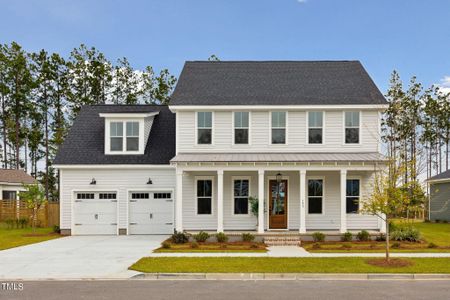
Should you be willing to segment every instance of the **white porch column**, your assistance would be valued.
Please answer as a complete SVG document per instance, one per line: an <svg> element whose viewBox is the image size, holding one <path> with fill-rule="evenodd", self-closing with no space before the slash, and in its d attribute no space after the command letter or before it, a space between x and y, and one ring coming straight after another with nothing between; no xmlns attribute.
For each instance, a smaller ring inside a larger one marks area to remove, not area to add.
<svg viewBox="0 0 450 300"><path fill-rule="evenodd" d="M182 188L183 176L183 171L181 170L176 170L176 202L175 204L176 208L175 217L176 221L176 225L175 227L176 231L181 232L183 231L182 212L182 194L183 186Z"/></svg>
<svg viewBox="0 0 450 300"><path fill-rule="evenodd" d="M258 170L258 230L257 228L258 233L264 233L264 170Z"/></svg>
<svg viewBox="0 0 450 300"><path fill-rule="evenodd" d="M346 215L347 217L346 210L346 186L347 174L347 170L341 170L340 173L340 192L341 204L340 225L340 232L344 234L347 230L347 220Z"/></svg>
<svg viewBox="0 0 450 300"><path fill-rule="evenodd" d="M222 170L217 170L217 232L223 232L224 228L223 223L223 194L224 190L223 185L223 175L224 171Z"/></svg>
<svg viewBox="0 0 450 300"><path fill-rule="evenodd" d="M306 207L305 203L306 187L306 170L300 170L300 186L299 184L300 190L300 220L299 233L306 233Z"/></svg>

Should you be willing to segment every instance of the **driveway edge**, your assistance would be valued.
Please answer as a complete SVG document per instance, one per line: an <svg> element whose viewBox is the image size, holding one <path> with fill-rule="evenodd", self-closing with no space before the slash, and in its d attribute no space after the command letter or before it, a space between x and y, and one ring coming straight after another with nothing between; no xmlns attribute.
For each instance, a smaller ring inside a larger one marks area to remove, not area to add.
<svg viewBox="0 0 450 300"><path fill-rule="evenodd" d="M450 280L450 274L421 274L383 273L314 273L141 273L131 277L130 279L139 280Z"/></svg>

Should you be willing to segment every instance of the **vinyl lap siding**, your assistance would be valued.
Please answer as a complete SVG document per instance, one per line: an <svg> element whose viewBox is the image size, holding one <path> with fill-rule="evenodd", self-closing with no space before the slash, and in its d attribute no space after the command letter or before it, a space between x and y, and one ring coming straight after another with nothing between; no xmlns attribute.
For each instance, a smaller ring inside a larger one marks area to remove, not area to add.
<svg viewBox="0 0 450 300"><path fill-rule="evenodd" d="M445 220L450 221L450 181L445 183L437 183L431 184L431 188L430 215L431 220Z"/></svg>

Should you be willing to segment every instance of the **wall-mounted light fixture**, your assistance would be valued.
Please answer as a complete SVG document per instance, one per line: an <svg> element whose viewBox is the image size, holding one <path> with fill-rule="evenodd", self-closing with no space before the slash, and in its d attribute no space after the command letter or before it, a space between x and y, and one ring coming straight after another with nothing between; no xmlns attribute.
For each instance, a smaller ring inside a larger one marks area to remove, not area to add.
<svg viewBox="0 0 450 300"><path fill-rule="evenodd" d="M147 184L153 184L152 180L151 179L150 177L147 182Z"/></svg>
<svg viewBox="0 0 450 300"><path fill-rule="evenodd" d="M96 185L96 181L95 178L92 178L91 182L89 183L92 185Z"/></svg>
<svg viewBox="0 0 450 300"><path fill-rule="evenodd" d="M282 178L282 174L281 173L277 173L276 176L276 180L278 184L281 182Z"/></svg>

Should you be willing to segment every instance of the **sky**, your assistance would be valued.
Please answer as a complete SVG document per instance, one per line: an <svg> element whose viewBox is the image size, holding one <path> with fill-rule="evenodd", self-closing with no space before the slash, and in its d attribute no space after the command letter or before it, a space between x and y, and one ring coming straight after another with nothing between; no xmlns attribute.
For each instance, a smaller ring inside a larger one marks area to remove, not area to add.
<svg viewBox="0 0 450 300"><path fill-rule="evenodd" d="M360 60L382 92L386 92L391 72L397 70L406 84L413 75L427 87L435 83L450 92L450 0L444 0L236 0L156 0L152 1L84 0L0 0L0 43L18 42L28 51L37 51L43 48L50 52L57 52L67 57L71 50L82 43L97 48L113 61L126 56L134 68L141 69L150 64L156 70L167 68L178 77L185 60L205 60L213 53L222 60Z"/></svg>

